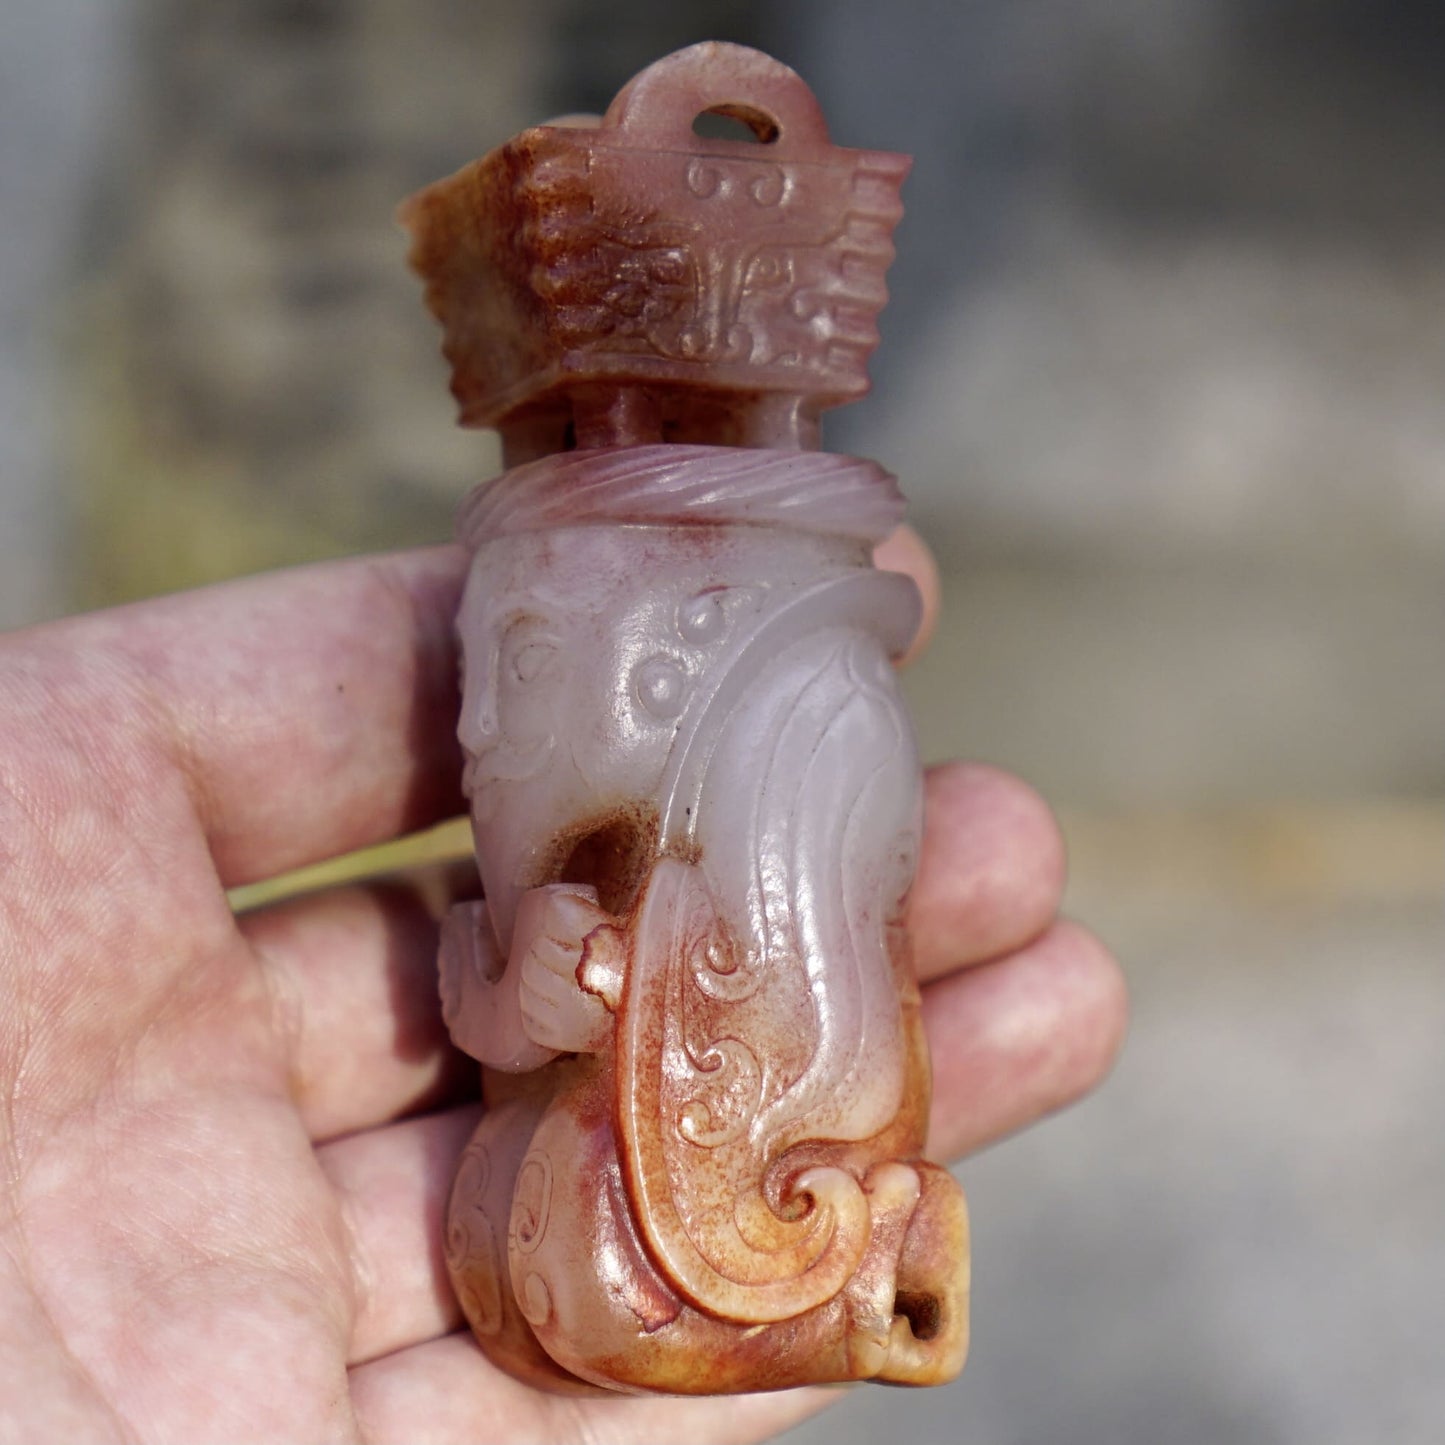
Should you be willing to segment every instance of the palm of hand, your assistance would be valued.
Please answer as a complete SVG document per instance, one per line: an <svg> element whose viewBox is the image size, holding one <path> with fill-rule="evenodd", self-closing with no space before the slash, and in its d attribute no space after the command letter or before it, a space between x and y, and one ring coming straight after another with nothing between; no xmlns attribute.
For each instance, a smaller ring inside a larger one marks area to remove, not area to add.
<svg viewBox="0 0 1445 1445"><path fill-rule="evenodd" d="M461 565L449 551L309 569L43 628L0 642L0 1423L27 1439L253 1440L748 1439L783 1427L827 1397L807 1390L728 1403L541 1396L491 1369L460 1327L440 1257L441 1206L456 1157L477 1116L472 1069L448 1047L435 994L435 923L406 886L337 890L236 919L224 889L436 821L457 809L450 626ZM973 1147L1084 1091L1106 1068L1122 1028L1122 993L1109 959L1081 930L1052 922L1061 884L1057 834L1026 789L984 769L946 769L931 779L928 838L911 914L931 1033L950 1039L938 1056L933 1145L942 1154Z"/></svg>

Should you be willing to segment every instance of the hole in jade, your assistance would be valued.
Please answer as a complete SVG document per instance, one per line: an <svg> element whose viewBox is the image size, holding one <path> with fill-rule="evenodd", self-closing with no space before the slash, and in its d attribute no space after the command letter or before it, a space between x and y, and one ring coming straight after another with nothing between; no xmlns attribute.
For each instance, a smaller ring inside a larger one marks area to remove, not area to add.
<svg viewBox="0 0 1445 1445"><path fill-rule="evenodd" d="M905 1318L915 1339L925 1342L936 1337L942 1324L940 1302L935 1296L923 1293L900 1291L895 1296L894 1313Z"/></svg>
<svg viewBox="0 0 1445 1445"><path fill-rule="evenodd" d="M770 144L778 140L780 128L776 120L765 112L742 103L726 103L714 106L700 113L693 121L693 132L702 138Z"/></svg>
<svg viewBox="0 0 1445 1445"><path fill-rule="evenodd" d="M556 881L589 885L596 888L601 906L612 913L625 912L635 900L655 851L656 819L639 809L625 809L589 825L573 844L558 873Z"/></svg>

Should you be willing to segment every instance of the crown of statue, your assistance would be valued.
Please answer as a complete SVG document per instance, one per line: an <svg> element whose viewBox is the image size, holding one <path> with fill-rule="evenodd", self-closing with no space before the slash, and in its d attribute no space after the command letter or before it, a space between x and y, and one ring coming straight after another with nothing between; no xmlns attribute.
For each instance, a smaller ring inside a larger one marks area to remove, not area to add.
<svg viewBox="0 0 1445 1445"><path fill-rule="evenodd" d="M462 170L410 197L399 215L414 238L410 261L426 282L427 304L441 323L462 425L500 428L510 464L572 447L668 440L759 446L816 446L818 415L867 391L866 362L875 346L908 157L834 146L815 96L791 68L746 47L708 41L668 56L629 81L600 120L575 118L531 128ZM750 139L705 138L693 129L702 114L726 115L748 127Z"/></svg>

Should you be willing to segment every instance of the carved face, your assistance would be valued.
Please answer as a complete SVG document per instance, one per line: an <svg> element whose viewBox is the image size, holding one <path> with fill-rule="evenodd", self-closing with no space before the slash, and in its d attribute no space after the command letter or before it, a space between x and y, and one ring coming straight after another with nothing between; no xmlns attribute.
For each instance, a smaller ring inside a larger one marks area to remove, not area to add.
<svg viewBox="0 0 1445 1445"><path fill-rule="evenodd" d="M512 537L479 550L458 620L463 652L463 701L458 733L467 759L465 784L471 803L479 866L499 937L508 938L516 899L524 889L555 878L572 842L628 812L634 818L654 795L696 667L667 644L668 615L676 610L658 554L666 550L662 541L641 542L638 529L585 528Z"/></svg>
<svg viewBox="0 0 1445 1445"><path fill-rule="evenodd" d="M745 367L754 385L784 381L797 388L800 372L844 384L844 375L860 369L876 341L877 288L859 284L859 266L866 251L845 236L857 198L851 201L849 172L741 155L647 156L608 148L593 156L589 176L596 192L588 214L593 233L584 255L565 257L565 284L579 294L574 309L587 318L585 329L570 330L570 316L557 322L571 352L662 358L682 368ZM674 197L668 214L660 218L645 197L660 190Z"/></svg>
<svg viewBox="0 0 1445 1445"><path fill-rule="evenodd" d="M463 698L459 736L468 760L465 784L478 818L499 804L503 795L495 784L526 782L548 767L556 750L556 721L563 715L559 690L566 672L566 617L534 596L495 600L478 591L469 593L461 624L466 651Z"/></svg>

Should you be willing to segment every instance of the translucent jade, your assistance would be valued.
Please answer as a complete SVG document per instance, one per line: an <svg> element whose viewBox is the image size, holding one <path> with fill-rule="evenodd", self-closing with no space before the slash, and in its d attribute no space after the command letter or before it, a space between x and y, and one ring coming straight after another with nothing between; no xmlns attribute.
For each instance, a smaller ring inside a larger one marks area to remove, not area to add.
<svg viewBox="0 0 1445 1445"><path fill-rule="evenodd" d="M962 1194L948 1172L921 1159L931 1083L903 912L920 836L920 763L890 662L909 645L920 616L913 582L872 568L870 550L899 524L903 499L877 464L816 451L820 412L864 393L907 158L832 146L814 96L792 71L754 50L709 42L665 58L628 83L605 115L538 126L411 199L403 210L466 424L499 427L510 471L473 492L459 521L474 559L458 623L465 660L460 733L484 900L455 907L445 924L440 969L445 1012L455 1043L482 1062L488 1111L459 1161L445 1244L455 1289L484 1352L512 1374L555 1390L718 1393L862 1378L933 1385L960 1370L967 1339L967 1223ZM693 120L710 111L742 121L752 138L702 139Z"/></svg>

